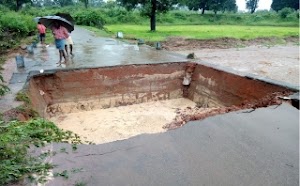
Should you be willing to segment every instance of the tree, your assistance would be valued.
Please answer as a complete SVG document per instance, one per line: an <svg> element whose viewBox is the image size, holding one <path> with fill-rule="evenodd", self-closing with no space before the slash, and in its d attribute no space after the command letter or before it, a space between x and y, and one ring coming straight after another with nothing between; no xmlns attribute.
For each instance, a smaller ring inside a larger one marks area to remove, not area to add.
<svg viewBox="0 0 300 186"><path fill-rule="evenodd" d="M282 9L288 7L286 8L291 8L297 10L299 9L299 0L273 0L271 6L272 9L276 11L278 11Z"/></svg>
<svg viewBox="0 0 300 186"><path fill-rule="evenodd" d="M116 1L112 0L107 0L106 3L104 3L103 7L102 5L103 8L112 9L116 7L118 7L118 3Z"/></svg>
<svg viewBox="0 0 300 186"><path fill-rule="evenodd" d="M190 9L188 10L198 11L200 9L202 10L201 14L204 14L205 10L208 10L209 8L209 6L208 6L211 0L180 0L181 4L185 5Z"/></svg>
<svg viewBox="0 0 300 186"><path fill-rule="evenodd" d="M79 0L84 3L86 9L87 7L88 9L88 5L89 1L87 0Z"/></svg>
<svg viewBox="0 0 300 186"><path fill-rule="evenodd" d="M57 0L59 5L62 7L66 6L73 5L73 1L71 0Z"/></svg>
<svg viewBox="0 0 300 186"><path fill-rule="evenodd" d="M250 13L253 14L258 6L258 4L259 0L245 0L246 2L246 7L249 11L250 9Z"/></svg>
<svg viewBox="0 0 300 186"><path fill-rule="evenodd" d="M89 1L90 6L95 6L93 7L100 6L105 3L103 1L103 0L90 0L90 3Z"/></svg>
<svg viewBox="0 0 300 186"><path fill-rule="evenodd" d="M231 11L235 12L239 9L238 8L236 4L236 0L226 0L224 4L223 5L222 10L223 12L227 11Z"/></svg>
<svg viewBox="0 0 300 186"><path fill-rule="evenodd" d="M222 9L224 4L226 0L210 0L209 6L209 10L211 10L216 14L218 13L216 12Z"/></svg>
<svg viewBox="0 0 300 186"><path fill-rule="evenodd" d="M131 10L137 7L137 6L141 6L142 8L142 14L150 18L150 29L151 31L155 31L156 29L156 13L164 13L168 11L172 6L173 5L178 3L178 1L176 0L117 0L118 4L119 3L128 10Z"/></svg>
<svg viewBox="0 0 300 186"><path fill-rule="evenodd" d="M190 10L198 11L199 9L201 10L201 14L204 14L206 10L210 10L214 11L215 15L218 11L222 10L224 12L225 10L232 11L237 11L236 0L181 0L180 3L181 4L186 5L189 9Z"/></svg>
<svg viewBox="0 0 300 186"><path fill-rule="evenodd" d="M23 4L31 2L31 0L0 0L0 4L1 4L11 9L14 9L16 11L20 10L20 9Z"/></svg>

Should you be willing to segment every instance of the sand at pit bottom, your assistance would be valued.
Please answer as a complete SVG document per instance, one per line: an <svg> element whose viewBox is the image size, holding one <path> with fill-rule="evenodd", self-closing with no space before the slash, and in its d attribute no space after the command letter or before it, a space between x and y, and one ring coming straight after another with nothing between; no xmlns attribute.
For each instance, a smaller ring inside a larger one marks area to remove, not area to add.
<svg viewBox="0 0 300 186"><path fill-rule="evenodd" d="M151 102L105 109L101 109L76 113L66 114L50 118L50 120L57 124L58 127L65 130L69 130L80 135L83 141L88 141L99 144L126 139L144 133L158 133L166 131L166 130L162 128L164 125L173 121L176 115L176 111L179 109L183 109L187 107L195 107L195 102L184 98L152 102Z"/></svg>

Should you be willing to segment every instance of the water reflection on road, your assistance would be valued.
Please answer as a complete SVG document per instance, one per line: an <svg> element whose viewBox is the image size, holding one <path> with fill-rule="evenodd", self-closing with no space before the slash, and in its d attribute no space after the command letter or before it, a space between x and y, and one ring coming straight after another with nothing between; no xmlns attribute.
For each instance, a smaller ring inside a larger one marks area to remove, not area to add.
<svg viewBox="0 0 300 186"><path fill-rule="evenodd" d="M73 50L74 56L69 56L69 59L67 63L60 66L56 64L59 58L57 50L53 44L46 48L39 46L34 50L34 54L25 56L25 71L37 70L44 69L67 68L90 67L109 66L133 64L146 64L151 63L174 62L181 62L187 60L182 56L164 51L160 51L148 46L139 46L135 44L128 44L115 39L96 37L90 32L80 27L76 27L74 32L71 33L74 43Z"/></svg>

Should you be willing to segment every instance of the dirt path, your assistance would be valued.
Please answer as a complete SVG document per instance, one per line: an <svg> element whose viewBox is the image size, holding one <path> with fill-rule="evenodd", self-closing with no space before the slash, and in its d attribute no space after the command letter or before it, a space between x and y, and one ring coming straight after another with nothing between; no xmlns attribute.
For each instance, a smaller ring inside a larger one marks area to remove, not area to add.
<svg viewBox="0 0 300 186"><path fill-rule="evenodd" d="M197 60L231 68L243 74L247 74L249 73L283 82L289 83L293 85L299 86L299 51L298 38L287 38L283 45L276 45L276 39L259 39L248 41L242 41L234 39L204 40L200 41L194 40L186 40L182 38L172 38L163 44L165 49L187 56L189 54L194 53L196 61Z"/></svg>

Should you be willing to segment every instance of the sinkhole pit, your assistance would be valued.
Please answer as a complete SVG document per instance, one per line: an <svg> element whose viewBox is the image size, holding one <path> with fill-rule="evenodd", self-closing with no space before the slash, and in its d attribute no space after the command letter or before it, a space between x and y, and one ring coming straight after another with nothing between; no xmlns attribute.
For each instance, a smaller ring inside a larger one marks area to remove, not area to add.
<svg viewBox="0 0 300 186"><path fill-rule="evenodd" d="M296 91L282 86L230 73L206 65L184 62L135 65L77 69L65 69L49 71L31 76L28 81L28 91L33 107L38 111L40 115L56 123L58 127L77 133L83 140L98 144L121 140L145 133L157 133L179 127L192 120L200 120L210 116L245 109L264 107L280 103L279 97L290 95Z"/></svg>

